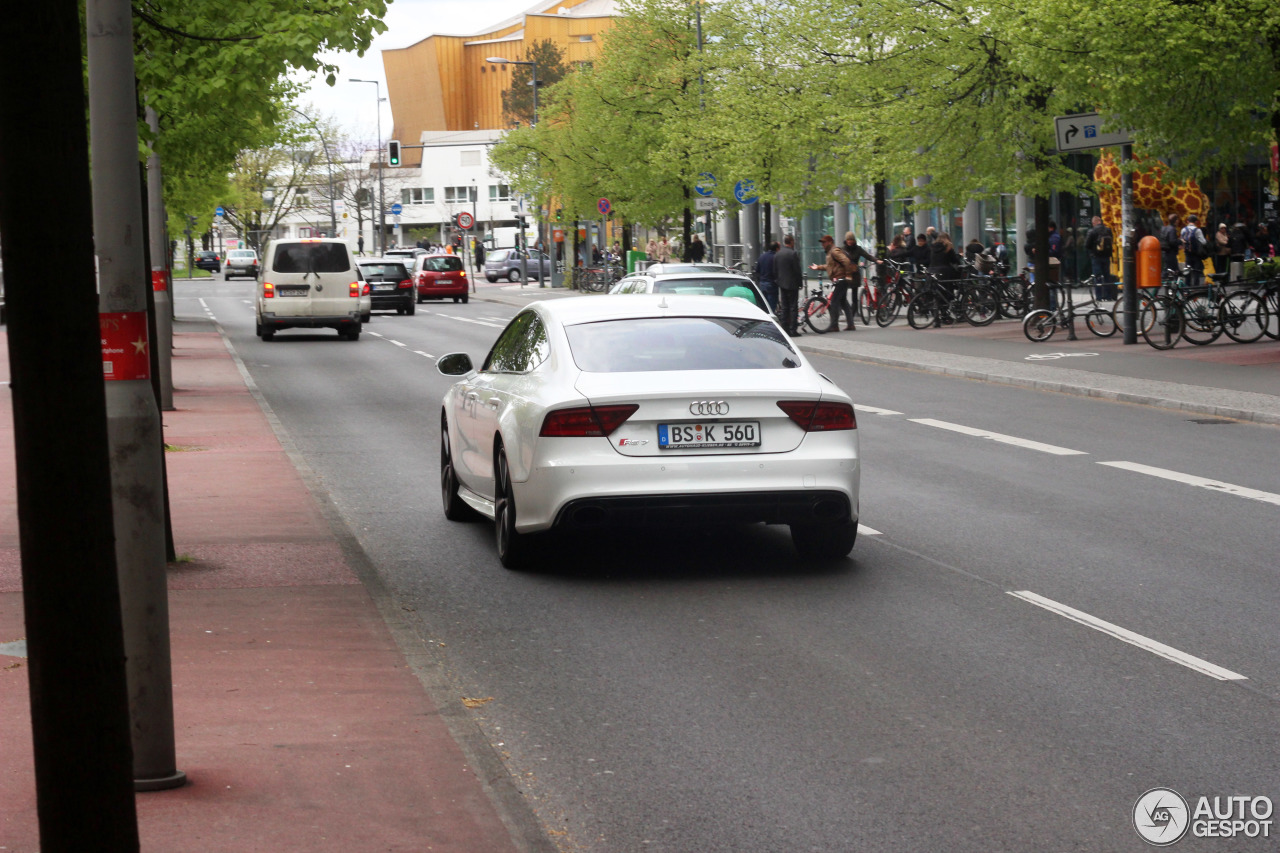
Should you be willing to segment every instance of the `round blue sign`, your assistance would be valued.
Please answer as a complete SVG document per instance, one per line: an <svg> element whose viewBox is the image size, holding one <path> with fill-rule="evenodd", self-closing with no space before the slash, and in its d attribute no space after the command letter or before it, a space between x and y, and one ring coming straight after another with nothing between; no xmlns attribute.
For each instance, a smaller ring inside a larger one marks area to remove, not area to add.
<svg viewBox="0 0 1280 853"><path fill-rule="evenodd" d="M699 195L705 197L709 197L713 195L716 187L716 178L712 173L704 172L699 174L699 183L695 185L695 192Z"/></svg>
<svg viewBox="0 0 1280 853"><path fill-rule="evenodd" d="M217 206L215 209L215 216L223 216L225 212L223 206Z"/></svg>
<svg viewBox="0 0 1280 853"><path fill-rule="evenodd" d="M403 207L401 203L394 203L390 208L392 215L399 215L402 213Z"/></svg>
<svg viewBox="0 0 1280 853"><path fill-rule="evenodd" d="M737 201L744 205L753 203L757 201L759 197L755 190L755 185L753 180L742 180L735 185L734 194Z"/></svg>

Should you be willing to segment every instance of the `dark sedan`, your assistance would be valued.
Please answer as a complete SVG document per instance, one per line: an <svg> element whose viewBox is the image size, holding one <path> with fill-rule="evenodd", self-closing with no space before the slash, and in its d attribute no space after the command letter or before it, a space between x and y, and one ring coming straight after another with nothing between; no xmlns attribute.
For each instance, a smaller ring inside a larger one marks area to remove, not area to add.
<svg viewBox="0 0 1280 853"><path fill-rule="evenodd" d="M416 293L411 275L404 260L400 258L375 258L371 259L359 259L357 263L362 279L371 289L372 310L393 310L402 315L412 315L416 313Z"/></svg>

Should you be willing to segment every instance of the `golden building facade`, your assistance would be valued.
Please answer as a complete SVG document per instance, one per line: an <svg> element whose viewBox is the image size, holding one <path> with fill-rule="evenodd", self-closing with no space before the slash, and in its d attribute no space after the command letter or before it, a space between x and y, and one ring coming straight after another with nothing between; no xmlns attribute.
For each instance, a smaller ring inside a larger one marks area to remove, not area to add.
<svg viewBox="0 0 1280 853"><path fill-rule="evenodd" d="M433 35L407 47L382 51L394 127L390 138L415 145L423 132L504 129L502 94L509 86L514 65L487 63L488 56L522 61L526 55L526 47L548 39L560 49L567 67L593 59L599 48L600 36L610 25L616 10L616 0L564 0L540 5L487 31L469 36ZM404 166L418 166L422 160L422 149L405 150Z"/></svg>

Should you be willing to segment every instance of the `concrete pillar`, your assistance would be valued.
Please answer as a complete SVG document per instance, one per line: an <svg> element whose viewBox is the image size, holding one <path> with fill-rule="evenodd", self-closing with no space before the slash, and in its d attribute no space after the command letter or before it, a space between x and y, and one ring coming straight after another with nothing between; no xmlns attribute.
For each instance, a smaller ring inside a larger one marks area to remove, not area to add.
<svg viewBox="0 0 1280 853"><path fill-rule="evenodd" d="M745 245L743 258L750 267L762 251L760 221L760 205L758 201L743 206L741 214L742 220L742 241Z"/></svg>
<svg viewBox="0 0 1280 853"><path fill-rule="evenodd" d="M964 208L962 234L963 244L967 245L974 237L982 241L982 228L979 220L980 212L980 203L976 200L970 200Z"/></svg>
<svg viewBox="0 0 1280 853"><path fill-rule="evenodd" d="M1031 216L1029 208L1029 200L1024 194L1020 193L1015 196L1015 238L1016 242L1015 267L1011 272L1021 271L1027 264L1027 233L1031 225Z"/></svg>
<svg viewBox="0 0 1280 853"><path fill-rule="evenodd" d="M850 229L850 221L848 205L848 190L842 187L837 190L834 204L833 229L833 236L837 245L843 245L844 236Z"/></svg>
<svg viewBox="0 0 1280 853"><path fill-rule="evenodd" d="M932 211L922 210L920 206L930 201L927 193L918 192L914 195L913 214L913 234L924 234L932 219ZM932 179L927 176L914 178L914 185L918 190L928 185Z"/></svg>

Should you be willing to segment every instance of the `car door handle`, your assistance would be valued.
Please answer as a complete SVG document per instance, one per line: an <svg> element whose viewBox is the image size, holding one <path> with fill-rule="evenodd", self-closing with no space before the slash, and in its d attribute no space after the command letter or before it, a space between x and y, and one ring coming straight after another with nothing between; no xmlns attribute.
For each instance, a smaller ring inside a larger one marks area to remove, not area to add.
<svg viewBox="0 0 1280 853"><path fill-rule="evenodd" d="M491 408L496 409L500 407L501 403L501 399L497 397L492 397L487 400L486 404Z"/></svg>

